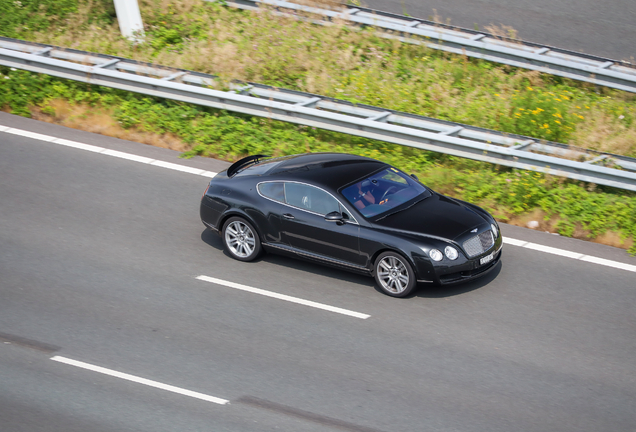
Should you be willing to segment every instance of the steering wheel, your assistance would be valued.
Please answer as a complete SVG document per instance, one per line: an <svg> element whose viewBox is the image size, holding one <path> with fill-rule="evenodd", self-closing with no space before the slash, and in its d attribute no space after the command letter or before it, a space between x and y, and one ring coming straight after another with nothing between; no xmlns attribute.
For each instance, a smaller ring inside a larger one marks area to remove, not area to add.
<svg viewBox="0 0 636 432"><path fill-rule="evenodd" d="M391 193L396 193L398 188L395 186L391 186L384 192L380 200L380 203L385 200L386 196L390 194Z"/></svg>

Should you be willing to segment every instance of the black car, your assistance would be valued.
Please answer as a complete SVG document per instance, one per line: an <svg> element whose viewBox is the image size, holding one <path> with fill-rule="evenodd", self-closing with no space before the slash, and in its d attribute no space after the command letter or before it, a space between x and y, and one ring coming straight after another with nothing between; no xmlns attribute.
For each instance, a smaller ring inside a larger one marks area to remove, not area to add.
<svg viewBox="0 0 636 432"><path fill-rule="evenodd" d="M501 257L502 239L497 223L489 213L477 206L436 193L422 184L418 180L383 162L355 155L332 153L312 153L274 158L261 155L250 156L236 162L211 180L202 198L200 213L204 225L220 233L227 252L237 260L250 261L258 257L263 250L311 260L375 277L379 287L386 294L396 297L408 296L419 283L445 284L468 280L483 275L494 267Z"/></svg>

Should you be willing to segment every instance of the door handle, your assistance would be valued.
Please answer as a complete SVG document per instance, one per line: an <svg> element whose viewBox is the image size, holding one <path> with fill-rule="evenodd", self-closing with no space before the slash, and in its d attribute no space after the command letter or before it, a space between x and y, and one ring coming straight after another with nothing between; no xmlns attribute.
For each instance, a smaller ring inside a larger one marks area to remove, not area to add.
<svg viewBox="0 0 636 432"><path fill-rule="evenodd" d="M286 213L285 212L282 216L286 219L295 219L295 218L292 214Z"/></svg>

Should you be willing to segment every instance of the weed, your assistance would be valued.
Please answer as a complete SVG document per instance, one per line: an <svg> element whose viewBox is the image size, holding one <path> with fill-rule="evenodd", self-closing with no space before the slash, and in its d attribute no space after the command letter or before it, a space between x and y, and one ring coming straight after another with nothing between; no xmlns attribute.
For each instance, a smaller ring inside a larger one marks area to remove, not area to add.
<svg viewBox="0 0 636 432"><path fill-rule="evenodd" d="M270 14L267 10L245 12L198 0L141 0L147 38L144 44L135 45L120 36L111 0L80 2L73 0L23 0L0 2L0 35L8 36L191 69L220 76L224 82L235 79L260 82L443 119L518 134L534 136L636 157L636 96L615 90L597 89L581 83L431 50L424 46L409 45L379 37L372 28L352 30L339 23L326 27ZM416 172L424 182L444 193L481 204L502 220L513 220L537 211L546 216L544 222L565 235L594 238L616 237L636 255L636 196L623 191L581 184L536 173L525 172L311 128L245 116L56 79L0 67L0 108L16 114L58 118L75 127L87 128L80 119L98 115L102 133L127 133L139 141L187 150L184 156L205 155L233 160L249 153L289 154L310 151L348 152L382 159L409 172ZM501 39L515 37L506 28Z"/></svg>
<svg viewBox="0 0 636 432"><path fill-rule="evenodd" d="M636 253L636 194L612 189L583 184L534 172L522 171L338 133L261 118L227 113L222 111L100 87L0 67L0 106L11 112L28 116L34 114L39 118L51 118L65 125L184 151L184 158L199 155L234 160L249 154L263 153L275 156L320 151L351 153L381 159L410 173L416 173L424 183L443 193L482 205L500 220L509 221L538 212L544 216L545 223L563 235L589 239L609 238Z"/></svg>
<svg viewBox="0 0 636 432"><path fill-rule="evenodd" d="M612 153L636 156L636 95L609 89L596 89L583 83L446 53L382 38L371 28L352 30L340 22L324 27L286 17L273 15L266 7L256 13L231 9L216 3L193 0L141 0L140 5L145 24L146 44L134 45L120 36L112 5L109 0L94 0L88 3L64 0L59 9L53 9L51 0L24 0L29 6L28 13L15 5L20 2L3 2L4 12L1 19L11 16L12 22L0 26L1 35L116 55L214 74L225 80L238 79L285 87L397 110L518 134L559 141L579 147L590 147ZM491 30L507 43L517 36L512 29L502 26ZM338 1L324 0L326 6L338 9Z"/></svg>

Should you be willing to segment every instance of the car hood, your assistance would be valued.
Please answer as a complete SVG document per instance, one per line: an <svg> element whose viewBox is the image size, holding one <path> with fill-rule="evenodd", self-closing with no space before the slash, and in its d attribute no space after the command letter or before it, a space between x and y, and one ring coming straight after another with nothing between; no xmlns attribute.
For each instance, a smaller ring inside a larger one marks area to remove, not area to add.
<svg viewBox="0 0 636 432"><path fill-rule="evenodd" d="M431 235L452 240L456 240L470 230L477 228L481 231L485 228L489 229L490 223L486 217L480 214L474 209L462 203L435 193L433 195L405 209L394 214L389 213L389 215L374 222L376 226L417 234Z"/></svg>

